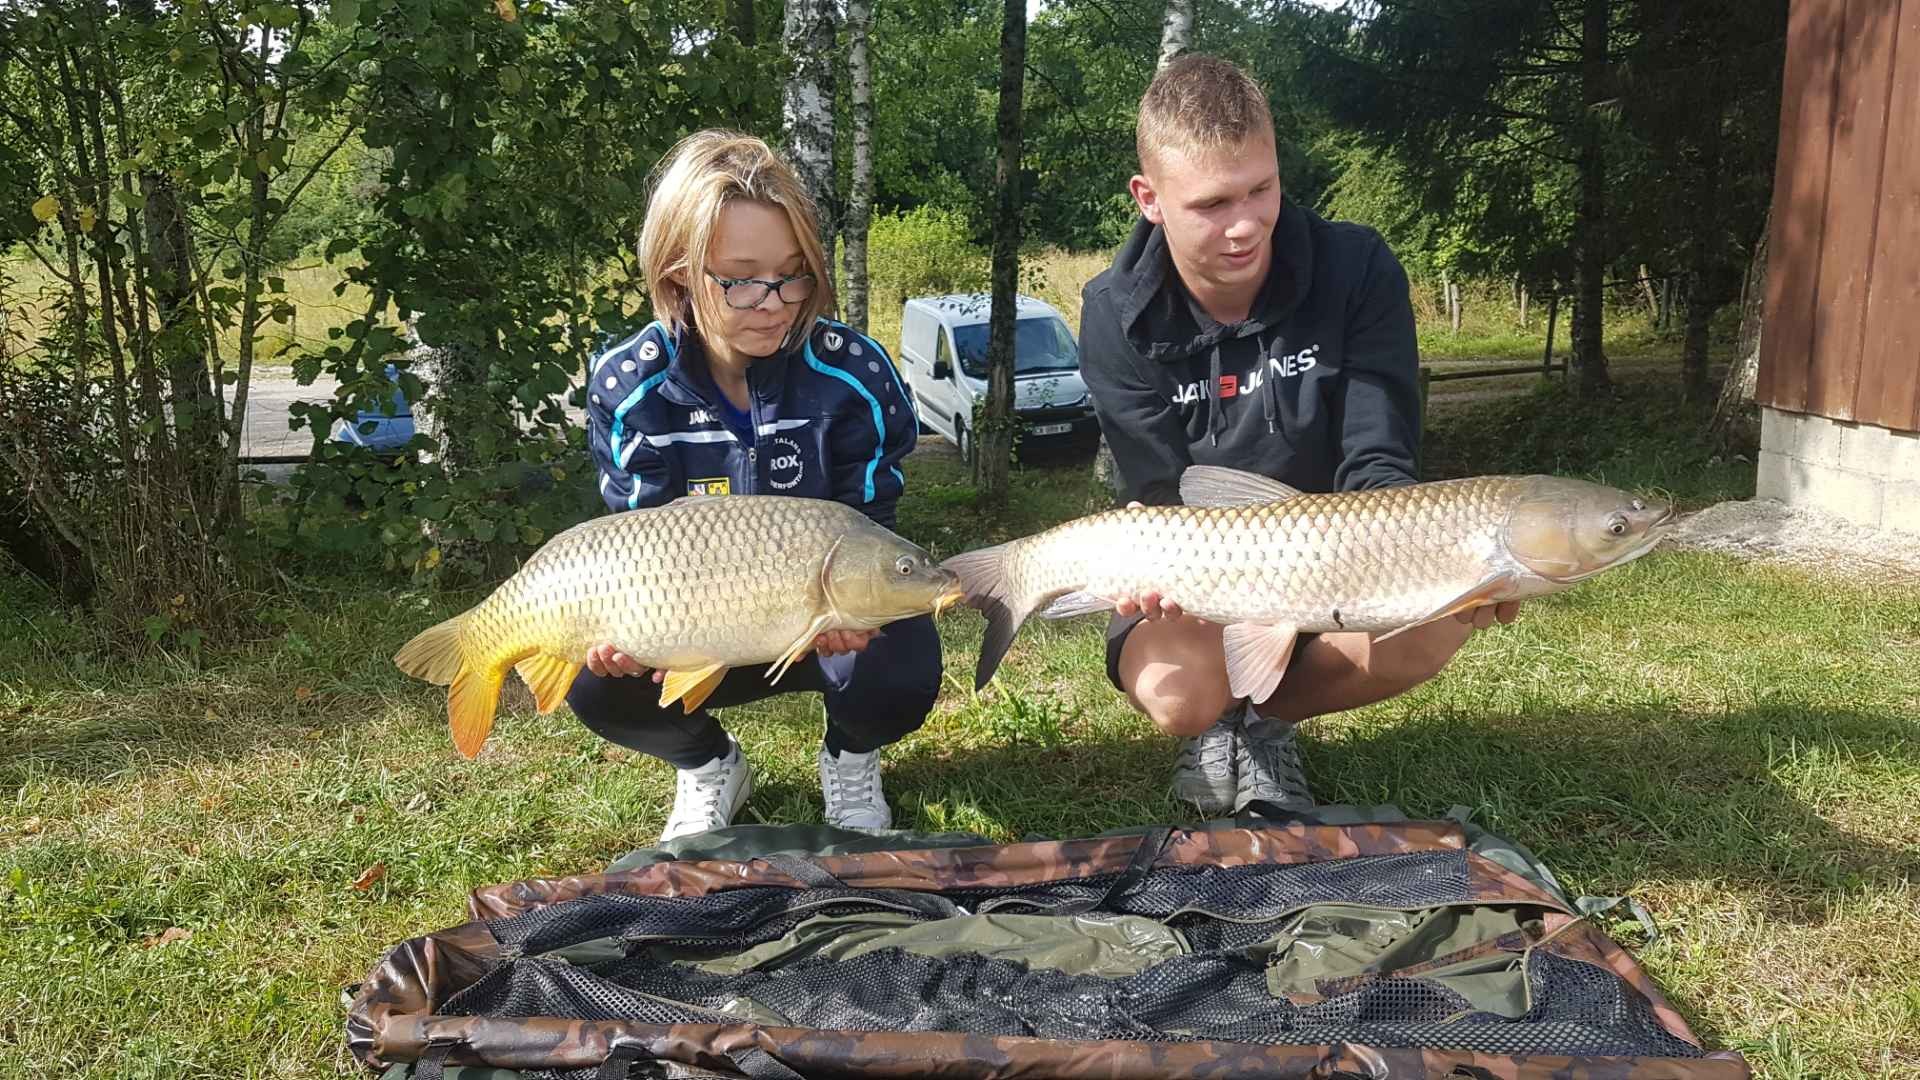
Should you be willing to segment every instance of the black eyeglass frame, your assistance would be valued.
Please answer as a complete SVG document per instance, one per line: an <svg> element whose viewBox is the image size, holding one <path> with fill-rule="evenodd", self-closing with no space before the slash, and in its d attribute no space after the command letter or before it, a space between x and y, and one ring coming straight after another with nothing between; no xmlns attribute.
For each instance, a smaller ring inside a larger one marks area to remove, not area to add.
<svg viewBox="0 0 1920 1080"><path fill-rule="evenodd" d="M782 290L786 284L802 279L812 282L816 277L811 271L802 271L774 280L751 278L724 278L707 270L706 275L722 287L724 303L736 310L750 310L762 304L769 293L778 295L783 304L803 303L811 297L811 293L796 300L787 298ZM749 284L762 286L763 290L750 303L744 304L733 303L732 295L736 286Z"/></svg>

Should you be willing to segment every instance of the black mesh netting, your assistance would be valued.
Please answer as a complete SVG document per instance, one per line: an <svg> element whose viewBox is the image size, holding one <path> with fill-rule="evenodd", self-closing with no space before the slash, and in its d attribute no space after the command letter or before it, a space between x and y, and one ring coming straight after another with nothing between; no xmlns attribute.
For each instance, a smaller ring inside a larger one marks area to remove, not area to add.
<svg viewBox="0 0 1920 1080"><path fill-rule="evenodd" d="M937 918L968 912L1048 914L1101 902L1099 911L1164 919L1184 931L1198 951L1243 948L1271 937L1274 924L1302 906L1333 902L1411 908L1463 901L1468 888L1465 854L1444 850L1281 866L1171 868L1153 873L1116 896L1105 896L1118 874L1019 887L954 889L938 895L898 890L827 888L745 887L697 897L597 894L487 923L489 930L509 951L535 955L600 937L742 946L778 939L800 922L818 915L890 910Z"/></svg>
<svg viewBox="0 0 1920 1080"><path fill-rule="evenodd" d="M651 939L743 946L780 938L800 922L820 915L891 911L941 918L961 913L954 903L936 894L890 890L820 889L799 890L772 886L740 888L697 897L668 897L607 894L590 896L486 923L491 933L510 952L537 954L598 938Z"/></svg>
<svg viewBox="0 0 1920 1080"><path fill-rule="evenodd" d="M1344 903L1413 909L1467 900L1466 860L1459 852L1431 852L1282 866L1167 869L1109 895L1112 877L1009 889L960 889L936 896L875 890L746 888L696 898L588 897L489 924L518 953L435 1010L447 1015L539 1016L666 1023L715 1020L717 1013L822 1029L963 1032L1070 1039L1197 1040L1306 1045L1338 1043L1583 1056L1631 1055L1697 1057L1701 1051L1663 1029L1641 997L1605 968L1536 951L1527 956L1531 1009L1519 1018L1484 1012L1440 982L1416 977L1383 977L1312 1004L1300 1005L1269 992L1263 964L1244 950L1272 936L1289 916L1313 904ZM1121 978L1066 974L968 953L937 958L884 948L847 960L809 958L771 970L721 974L656 959L643 950L586 967L538 954L590 939L730 947L777 939L806 917L867 911L904 911L925 920L981 910L1040 914L1090 908L1093 912L1154 917L1180 929L1194 951Z"/></svg>

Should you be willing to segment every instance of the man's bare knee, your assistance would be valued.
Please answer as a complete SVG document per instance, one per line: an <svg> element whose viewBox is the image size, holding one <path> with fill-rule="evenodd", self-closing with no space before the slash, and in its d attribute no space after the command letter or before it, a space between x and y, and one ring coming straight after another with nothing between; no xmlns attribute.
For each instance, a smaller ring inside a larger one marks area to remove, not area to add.
<svg viewBox="0 0 1920 1080"><path fill-rule="evenodd" d="M1208 730L1231 703L1218 627L1183 620L1177 623L1144 623L1132 633L1120 656L1119 675L1130 701L1165 734L1190 737Z"/></svg>
<svg viewBox="0 0 1920 1080"><path fill-rule="evenodd" d="M1146 673L1129 696L1133 704L1148 717L1161 732L1174 736L1187 737L1203 733L1217 722L1231 701L1227 688L1182 669L1174 669L1163 673Z"/></svg>
<svg viewBox="0 0 1920 1080"><path fill-rule="evenodd" d="M1373 645L1366 667L1372 676L1401 690L1409 689L1435 677L1449 664L1471 634L1470 629L1452 619L1444 619L1404 634L1393 640Z"/></svg>

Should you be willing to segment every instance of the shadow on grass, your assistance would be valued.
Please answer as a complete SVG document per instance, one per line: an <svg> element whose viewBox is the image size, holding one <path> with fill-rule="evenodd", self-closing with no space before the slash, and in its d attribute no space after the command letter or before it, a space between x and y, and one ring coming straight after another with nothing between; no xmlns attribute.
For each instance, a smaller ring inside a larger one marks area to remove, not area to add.
<svg viewBox="0 0 1920 1080"><path fill-rule="evenodd" d="M1653 883L1720 881L1750 887L1778 918L1811 925L1822 919L1828 901L1920 875L1920 851L1852 833L1817 808L1897 784L1920 768L1920 746L1910 721L1855 711L1779 706L1700 716L1646 707L1603 714L1564 709L1493 718L1440 713L1360 731L1331 717L1304 728L1303 754L1317 797L1324 802L1398 805L1412 816L1438 818L1458 803L1476 809L1478 822L1533 849L1575 892L1629 893ZM889 751L885 781L901 828L969 828L1014 837L1035 834L1063 837L1151 823L1190 824L1195 815L1167 792L1175 743L1143 726L1135 739L1117 733L1048 747L1016 745L945 751L923 746ZM787 798L818 801L798 782Z"/></svg>
<svg viewBox="0 0 1920 1080"><path fill-rule="evenodd" d="M275 701L254 690L221 693L218 689L166 687L138 691L120 687L102 689L58 718L27 712L10 716L0 711L0 789L17 787L37 778L101 783L134 768L181 766L232 759L276 747L296 749L329 740L337 744L341 733L359 728L388 707L387 699L363 694L343 695L316 694L302 701L293 697L295 687L287 686L284 701Z"/></svg>

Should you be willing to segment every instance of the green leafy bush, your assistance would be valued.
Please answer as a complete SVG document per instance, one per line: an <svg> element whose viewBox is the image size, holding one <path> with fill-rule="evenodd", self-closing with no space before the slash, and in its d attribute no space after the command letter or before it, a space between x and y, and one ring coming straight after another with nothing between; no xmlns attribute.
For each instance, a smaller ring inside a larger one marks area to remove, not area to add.
<svg viewBox="0 0 1920 1080"><path fill-rule="evenodd" d="M908 296L986 290L989 286L989 253L972 243L964 213L924 205L907 212L875 217L869 235L869 276L875 307L896 305Z"/></svg>

